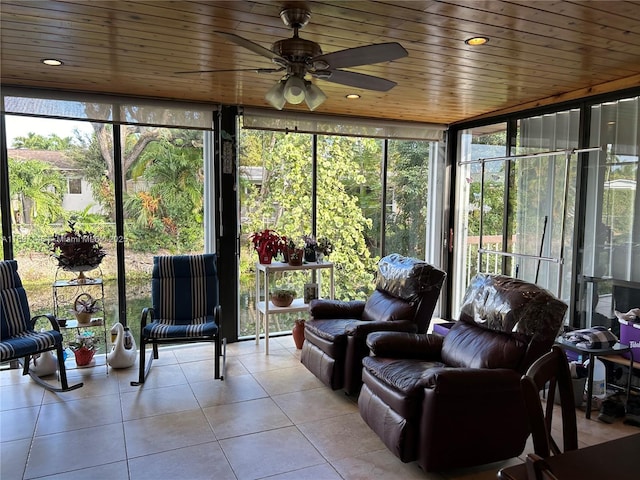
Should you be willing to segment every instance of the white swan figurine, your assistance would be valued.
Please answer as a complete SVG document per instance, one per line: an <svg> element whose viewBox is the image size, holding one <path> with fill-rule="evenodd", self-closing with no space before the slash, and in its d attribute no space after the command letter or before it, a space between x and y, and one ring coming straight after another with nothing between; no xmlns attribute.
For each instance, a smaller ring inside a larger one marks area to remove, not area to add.
<svg viewBox="0 0 640 480"><path fill-rule="evenodd" d="M36 375L40 377L49 375L55 373L58 368L58 363L55 355L53 355L51 351L47 351L40 354L32 355L30 362L29 370Z"/></svg>
<svg viewBox="0 0 640 480"><path fill-rule="evenodd" d="M111 351L107 356L107 363L113 368L129 368L135 363L137 356L137 349L135 341L128 328L126 328L118 321L111 329L112 339L114 334L116 335L115 341L113 343Z"/></svg>
<svg viewBox="0 0 640 480"><path fill-rule="evenodd" d="M58 364L56 356L50 351L46 351L40 354L32 355L30 361L29 370L37 376L41 377L55 373L58 368ZM45 332L44 327L39 331Z"/></svg>

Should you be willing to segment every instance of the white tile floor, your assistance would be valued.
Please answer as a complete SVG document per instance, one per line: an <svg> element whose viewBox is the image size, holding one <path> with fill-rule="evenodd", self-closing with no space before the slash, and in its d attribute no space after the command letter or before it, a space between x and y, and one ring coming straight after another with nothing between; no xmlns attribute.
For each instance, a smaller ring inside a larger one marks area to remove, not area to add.
<svg viewBox="0 0 640 480"><path fill-rule="evenodd" d="M325 387L301 365L291 337L271 338L269 356L264 355L264 343L244 342L227 345L227 375L224 382L214 381L211 346L191 346L161 351L144 387L130 387L129 382L136 377L137 369L111 370L107 375L104 367L69 371L70 382L82 380L86 384L78 390L60 394L48 393L15 370L0 372L0 476L3 480L44 478L49 479L135 480L142 479L269 479L277 480L390 479L425 479L494 480L500 467L519 462L519 458L471 469L438 473L425 473L414 463L404 464L391 454L360 418L355 400ZM637 432L638 428L617 422L612 425L585 419L583 412L579 412L580 444L585 446Z"/></svg>

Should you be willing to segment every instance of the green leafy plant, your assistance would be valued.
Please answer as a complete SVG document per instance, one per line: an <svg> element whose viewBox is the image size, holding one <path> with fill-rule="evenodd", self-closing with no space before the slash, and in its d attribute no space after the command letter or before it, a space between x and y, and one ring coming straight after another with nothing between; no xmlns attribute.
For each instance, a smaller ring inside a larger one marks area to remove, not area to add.
<svg viewBox="0 0 640 480"><path fill-rule="evenodd" d="M85 331L76 335L74 341L69 344L70 348L75 351L81 348L85 348L88 350L96 350L99 343L99 338L94 335L93 333Z"/></svg>
<svg viewBox="0 0 640 480"><path fill-rule="evenodd" d="M74 305L74 313L95 313L100 310L99 306L97 304L97 300L87 293L79 294L75 300Z"/></svg>
<svg viewBox="0 0 640 480"><path fill-rule="evenodd" d="M290 305L293 301L295 297L296 293L293 289L287 286L288 287L280 287L276 288L271 291L271 301L277 306L285 307Z"/></svg>
<svg viewBox="0 0 640 480"><path fill-rule="evenodd" d="M334 247L331 241L326 237L318 237L317 244L315 248L316 252L321 253L327 256L333 252Z"/></svg>

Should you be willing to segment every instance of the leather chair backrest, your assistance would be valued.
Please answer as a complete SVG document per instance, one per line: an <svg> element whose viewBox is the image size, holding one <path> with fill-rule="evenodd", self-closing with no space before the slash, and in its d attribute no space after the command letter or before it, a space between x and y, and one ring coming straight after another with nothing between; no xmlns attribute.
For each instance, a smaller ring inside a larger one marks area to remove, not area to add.
<svg viewBox="0 0 640 480"><path fill-rule="evenodd" d="M530 340L522 367L526 369L538 358L550 349L562 326L567 306L546 289L525 281L502 275L478 274L471 281L464 297L460 317L461 321L476 323L486 328L497 331L524 335Z"/></svg>
<svg viewBox="0 0 640 480"><path fill-rule="evenodd" d="M410 304L415 313L414 318L419 333L425 333L428 327L446 275L443 271L422 260L397 254L391 254L379 260L376 278L376 290L403 300Z"/></svg>

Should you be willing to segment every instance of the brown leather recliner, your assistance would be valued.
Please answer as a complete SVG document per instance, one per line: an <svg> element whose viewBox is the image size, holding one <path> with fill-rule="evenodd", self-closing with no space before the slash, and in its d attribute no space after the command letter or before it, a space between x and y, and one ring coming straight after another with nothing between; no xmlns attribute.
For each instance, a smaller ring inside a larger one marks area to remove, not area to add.
<svg viewBox="0 0 640 480"><path fill-rule="evenodd" d="M426 332L436 305L445 276L444 272L421 260L394 254L381 258L378 264L375 290L366 301L345 301L317 299L310 302L310 318L305 325L305 338L301 354L301 362L324 383L334 390L344 388L347 394L356 395L361 388L362 359L370 353L365 340L369 333L379 331Z"/></svg>
<svg viewBox="0 0 640 480"><path fill-rule="evenodd" d="M479 274L471 282L465 295L459 321L455 322L447 335L388 332L374 333L368 336L367 343L373 354L363 359L363 385L358 401L361 416L383 441L389 450L404 462L416 461L426 471L430 471L472 466L515 457L523 451L530 432L520 386L520 378L537 358L549 351L562 325L567 306L547 291L530 283L504 276Z"/></svg>

